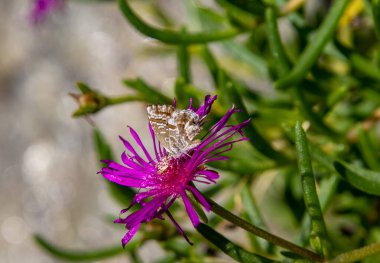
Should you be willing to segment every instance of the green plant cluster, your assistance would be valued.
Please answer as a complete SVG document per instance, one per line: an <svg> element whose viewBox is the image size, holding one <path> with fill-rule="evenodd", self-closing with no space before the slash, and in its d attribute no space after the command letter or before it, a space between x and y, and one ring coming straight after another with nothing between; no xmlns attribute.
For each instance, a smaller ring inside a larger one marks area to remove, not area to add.
<svg viewBox="0 0 380 263"><path fill-rule="evenodd" d="M179 26L171 21L158 6L154 6L157 17L166 27L159 28L147 24L140 13L132 8L129 0L117 0L118 6L129 24L142 34L154 39L173 50L178 62L178 76L174 89L179 107L185 107L190 97L198 104L207 92L194 85L191 70L193 58L201 59L213 81L214 91L219 97L211 115L217 118L233 104L241 111L235 118L236 124L251 117L251 122L244 132L250 141L233 149L230 153L231 159L218 166L223 178L217 185L203 191L213 206L211 213L190 237L194 245L187 245L170 225L160 222L150 228L146 227L124 251L120 245L99 251L66 251L51 244L41 237L36 235L37 242L57 257L75 261L101 259L122 253L128 254L134 262L141 262L136 249L147 240L156 239L168 255L156 262L216 262L220 251L239 262L380 262L380 217L380 0L350 0L316 1L320 4L312 10L306 8L306 1L260 0L215 0L216 8L203 6L201 1L189 0L183 1L188 17L188 24ZM92 114L112 105L136 101L152 104L172 104L172 99L148 84L149 78L123 80L127 88L134 90L135 95L109 97L83 84L78 84L81 94L75 96L80 106L73 116L78 117ZM134 191L110 183L110 193L126 208L129 204ZM101 160L113 158L112 151L97 128L93 137ZM243 228L247 235L233 242L224 235L232 229ZM242 81L239 70L247 72L258 81ZM221 205L211 200L217 196L225 196ZM257 90L257 83L271 83L264 89ZM279 30L279 25L286 26L286 30ZM177 206L179 216L183 209Z"/></svg>

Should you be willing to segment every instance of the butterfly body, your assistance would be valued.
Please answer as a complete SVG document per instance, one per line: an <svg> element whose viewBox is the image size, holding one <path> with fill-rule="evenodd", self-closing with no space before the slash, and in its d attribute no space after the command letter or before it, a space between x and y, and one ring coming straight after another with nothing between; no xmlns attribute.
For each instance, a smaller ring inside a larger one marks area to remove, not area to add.
<svg viewBox="0 0 380 263"><path fill-rule="evenodd" d="M198 145L199 145L200 141L194 138L201 132L202 128L198 114L190 109L185 109L183 110L177 109L173 106L169 105L151 105L147 107L148 118L156 137L164 148L172 155L180 155L187 152Z"/></svg>

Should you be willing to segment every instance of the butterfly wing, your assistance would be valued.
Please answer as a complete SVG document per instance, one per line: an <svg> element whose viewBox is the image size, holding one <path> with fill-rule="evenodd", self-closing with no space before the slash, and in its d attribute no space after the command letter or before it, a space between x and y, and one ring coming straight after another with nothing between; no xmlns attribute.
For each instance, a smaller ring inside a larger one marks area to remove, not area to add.
<svg viewBox="0 0 380 263"><path fill-rule="evenodd" d="M152 105L147 107L148 117L155 135L163 147L172 154L176 155L187 151L199 144L199 140L193 140L200 132L202 128L200 124L199 116L193 111L189 109L183 110L178 110L169 105Z"/></svg>
<svg viewBox="0 0 380 263"><path fill-rule="evenodd" d="M199 144L198 140L194 141L194 139L200 132L202 128L200 124L199 116L195 112L191 110L187 109L188 110L176 110L173 114L173 118L169 119L169 125L171 121L176 127L176 129L169 129L170 135L170 141L172 145L173 149L176 149L177 153L185 152L193 148Z"/></svg>
<svg viewBox="0 0 380 263"><path fill-rule="evenodd" d="M170 152L172 152L170 144L170 139L168 126L168 122L172 115L175 110L174 106L168 105L151 105L147 107L148 118L153 130L156 137L164 148L168 150Z"/></svg>

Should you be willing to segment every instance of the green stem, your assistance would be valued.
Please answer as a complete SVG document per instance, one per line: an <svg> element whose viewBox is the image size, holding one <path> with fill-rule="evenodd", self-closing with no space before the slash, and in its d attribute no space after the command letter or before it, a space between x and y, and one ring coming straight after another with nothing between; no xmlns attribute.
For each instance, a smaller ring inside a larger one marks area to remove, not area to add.
<svg viewBox="0 0 380 263"><path fill-rule="evenodd" d="M139 32L145 35L158 40L164 43L169 44L198 44L221 40L233 37L239 34L241 31L235 28L231 28L223 30L206 32L190 33L177 32L177 31L165 29L158 29L147 24L139 18L129 5L126 0L118 0L119 7L126 18Z"/></svg>
<svg viewBox="0 0 380 263"><path fill-rule="evenodd" d="M301 178L302 185L306 209L310 217L311 221L310 243L313 248L319 253L327 257L329 254L326 228L318 196L316 190L315 179L311 164L311 161L307 142L306 135L302 127L300 122L297 122L295 128L295 139L296 147L298 158L298 167Z"/></svg>
<svg viewBox="0 0 380 263"><path fill-rule="evenodd" d="M370 244L370 245L357 249L341 254L336 257L332 260L327 262L330 263L345 263L354 262L375 254L380 253L380 242L378 243Z"/></svg>
<svg viewBox="0 0 380 263"><path fill-rule="evenodd" d="M310 41L295 66L290 73L277 81L275 85L277 89L284 89L297 84L304 78L323 50L326 45L332 37L338 24L339 20L350 0L335 0L330 10L320 27L313 37L312 41Z"/></svg>
<svg viewBox="0 0 380 263"><path fill-rule="evenodd" d="M315 262L323 262L323 258L319 255L311 251L298 246L288 241L263 230L251 224L220 206L212 200L207 199L211 206L211 210L216 214L237 226L238 226L253 234L262 238L274 244L287 249L297 254L302 256Z"/></svg>
<svg viewBox="0 0 380 263"><path fill-rule="evenodd" d="M107 97L106 100L106 104L109 105L114 105L121 104L126 102L137 101L143 101L145 100L144 97L140 96L135 96L125 95L127 96L111 97Z"/></svg>
<svg viewBox="0 0 380 263"><path fill-rule="evenodd" d="M289 70L289 64L285 52L284 48L281 41L280 35L278 30L276 16L275 12L273 8L267 8L265 11L266 26L269 44L271 51L273 57L276 63L275 64L277 68L277 72L280 77L283 77Z"/></svg>
<svg viewBox="0 0 380 263"><path fill-rule="evenodd" d="M191 82L190 65L190 57L187 45L180 45L179 44L177 53L178 65L178 70L179 74L187 84Z"/></svg>

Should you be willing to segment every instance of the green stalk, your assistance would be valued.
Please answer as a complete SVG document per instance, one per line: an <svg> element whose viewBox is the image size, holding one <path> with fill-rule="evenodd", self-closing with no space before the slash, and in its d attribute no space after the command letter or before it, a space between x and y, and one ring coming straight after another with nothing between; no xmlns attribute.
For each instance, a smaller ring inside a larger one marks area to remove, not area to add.
<svg viewBox="0 0 380 263"><path fill-rule="evenodd" d="M309 250L305 249L290 242L282 238L272 234L251 224L220 206L212 200L207 199L211 206L211 210L216 214L235 225L240 227L243 229L276 245L287 249L297 254L314 262L322 262L325 260L321 256Z"/></svg>
<svg viewBox="0 0 380 263"><path fill-rule="evenodd" d="M137 101L145 101L145 99L143 96L125 95L127 96L111 97L106 97L106 105L114 105L121 104L126 102Z"/></svg>
<svg viewBox="0 0 380 263"><path fill-rule="evenodd" d="M191 82L190 63L190 57L187 45L179 45L178 47L177 56L178 70L179 74L187 84Z"/></svg>
<svg viewBox="0 0 380 263"><path fill-rule="evenodd" d="M221 40L230 38L237 35L242 32L235 28L231 28L223 30L206 32L192 33L188 33L180 32L172 30L164 29L158 29L147 24L133 11L129 5L126 0L118 0L118 5L126 19L133 25L136 30L143 34L147 36L158 40L164 43L169 44L198 44Z"/></svg>

